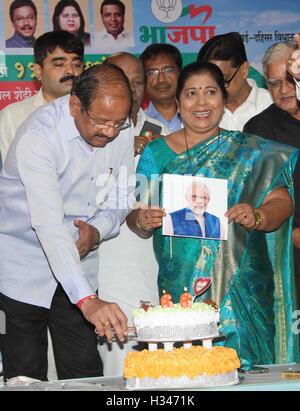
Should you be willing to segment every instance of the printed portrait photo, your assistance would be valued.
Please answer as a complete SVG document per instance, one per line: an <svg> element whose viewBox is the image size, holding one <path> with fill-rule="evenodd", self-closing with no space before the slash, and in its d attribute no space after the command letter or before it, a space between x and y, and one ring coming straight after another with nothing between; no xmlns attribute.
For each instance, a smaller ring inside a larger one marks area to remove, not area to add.
<svg viewBox="0 0 300 411"><path fill-rule="evenodd" d="M163 174L163 206L167 214L163 221L163 235L227 240L228 230L228 219L224 215L227 210L228 199L227 180L221 179L187 176Z"/></svg>
<svg viewBox="0 0 300 411"><path fill-rule="evenodd" d="M87 48L91 45L91 38L89 24L88 2L85 0L59 0L49 0L49 14L50 24L51 30L60 31L67 31L81 38Z"/></svg>
<svg viewBox="0 0 300 411"><path fill-rule="evenodd" d="M34 45L36 38L45 32L44 15L44 6L42 0L4 0L3 3L4 8L3 12L4 18L4 34L5 38L4 43L5 48L10 49L14 48L23 49L32 49ZM28 51L32 53L32 50Z"/></svg>
<svg viewBox="0 0 300 411"><path fill-rule="evenodd" d="M121 51L127 48L135 46L133 28L133 19L132 0L94 0L94 19L95 39L94 48L101 50L106 50Z"/></svg>

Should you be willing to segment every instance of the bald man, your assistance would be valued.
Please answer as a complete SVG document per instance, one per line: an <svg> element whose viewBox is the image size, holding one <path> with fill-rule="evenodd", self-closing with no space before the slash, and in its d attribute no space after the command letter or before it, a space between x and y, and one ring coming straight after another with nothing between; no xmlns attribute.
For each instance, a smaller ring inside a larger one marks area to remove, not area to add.
<svg viewBox="0 0 300 411"><path fill-rule="evenodd" d="M133 55L126 52L122 52L111 55L106 61L121 68L129 80L132 89L133 97L133 103L131 111L131 119L135 128L135 155L141 154L146 146L151 140L145 136L141 136L140 134L145 121L152 123L161 127L160 135L164 135L170 134L170 130L165 125L159 121L150 117L140 108L144 97L145 83L145 76L142 62Z"/></svg>

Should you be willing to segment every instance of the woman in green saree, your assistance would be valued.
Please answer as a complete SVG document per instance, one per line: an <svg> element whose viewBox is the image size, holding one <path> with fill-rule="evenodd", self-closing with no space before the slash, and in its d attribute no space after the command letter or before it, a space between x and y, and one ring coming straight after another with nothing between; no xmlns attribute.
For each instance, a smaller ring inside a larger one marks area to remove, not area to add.
<svg viewBox="0 0 300 411"><path fill-rule="evenodd" d="M177 99L184 128L162 139L157 139L147 146L139 163L137 173L147 178L146 188L139 186L140 208L132 212L127 221L131 229L143 238L153 236L154 251L159 265L158 282L160 293L165 290L172 295L174 302L178 302L184 286L193 295L195 283L199 277L211 277L212 286L205 296L216 301L220 307L221 326L219 331L226 337L220 344L235 348L238 352L243 368L247 369L256 364L286 363L298 360L297 335L293 333L292 324L295 307L291 238L292 228L293 189L292 174L298 152L292 148L245 133L221 130L218 126L223 113L226 92L222 73L215 65L208 63L192 63L183 69L178 80ZM161 231L162 219L166 214L161 207L161 178L162 174L195 175L228 180L228 241L192 238L163 236Z"/></svg>

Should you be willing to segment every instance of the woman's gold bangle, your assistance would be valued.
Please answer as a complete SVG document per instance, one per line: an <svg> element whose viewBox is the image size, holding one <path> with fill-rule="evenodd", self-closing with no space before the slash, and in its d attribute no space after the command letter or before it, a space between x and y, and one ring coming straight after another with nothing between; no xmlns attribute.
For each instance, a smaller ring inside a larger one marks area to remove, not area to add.
<svg viewBox="0 0 300 411"><path fill-rule="evenodd" d="M252 231L257 230L263 223L263 218L259 211L255 209L253 209L253 211L255 218L255 223L253 227L249 229Z"/></svg>

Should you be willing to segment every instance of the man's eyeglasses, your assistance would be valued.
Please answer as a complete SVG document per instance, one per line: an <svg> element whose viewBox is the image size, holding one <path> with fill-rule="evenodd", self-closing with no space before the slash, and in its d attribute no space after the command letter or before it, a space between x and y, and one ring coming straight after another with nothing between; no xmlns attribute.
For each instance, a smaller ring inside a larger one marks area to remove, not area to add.
<svg viewBox="0 0 300 411"><path fill-rule="evenodd" d="M30 16L23 17L19 16L21 17L16 17L12 20L15 22L19 24L23 24L26 22L24 21L28 21L32 22L36 20L36 19L35 15L28 15Z"/></svg>
<svg viewBox="0 0 300 411"><path fill-rule="evenodd" d="M288 74L285 79L277 79L273 78L271 79L267 79L267 83L269 87L270 88L274 89L278 89L282 87L283 85L287 85L289 88L291 84L294 86L296 85L292 76Z"/></svg>
<svg viewBox="0 0 300 411"><path fill-rule="evenodd" d="M225 88L227 88L231 85L230 84L236 75L239 70L241 66L241 64L240 64L234 73L230 78L231 79L225 80L224 79L224 84Z"/></svg>
<svg viewBox="0 0 300 411"><path fill-rule="evenodd" d="M115 123L111 121L103 122L95 121L90 115L86 109L83 110L86 112L86 113L89 120L93 127L100 129L109 128L113 128L117 131L121 131L126 129L130 127L131 125L131 121L127 122L122 121L118 122Z"/></svg>
<svg viewBox="0 0 300 411"><path fill-rule="evenodd" d="M161 68L163 69L151 69L146 72L146 76L149 78L157 78L160 73L164 73L166 76L170 76L175 74L178 71L177 68L169 66L165 67Z"/></svg>

